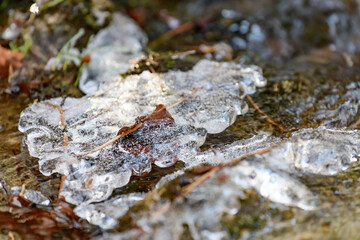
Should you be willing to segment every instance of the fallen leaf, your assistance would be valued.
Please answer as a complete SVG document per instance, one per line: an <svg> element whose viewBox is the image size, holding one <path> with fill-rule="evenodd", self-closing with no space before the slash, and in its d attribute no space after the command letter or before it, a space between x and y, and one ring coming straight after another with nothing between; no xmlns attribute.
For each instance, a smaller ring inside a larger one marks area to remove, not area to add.
<svg viewBox="0 0 360 240"><path fill-rule="evenodd" d="M8 195L8 204L0 207L0 230L4 229L16 232L21 235L23 239L52 239L47 236L60 235L68 239L85 239L89 237L80 229L84 226L79 222L79 217L76 216L71 206L62 198L57 199L50 207L43 207L44 209L39 208L38 206L18 195Z"/></svg>
<svg viewBox="0 0 360 240"><path fill-rule="evenodd" d="M146 23L147 11L144 7L138 7L136 8L128 8L127 11L128 15L142 27L145 27Z"/></svg>
<svg viewBox="0 0 360 240"><path fill-rule="evenodd" d="M176 124L173 118L164 105L159 104L154 111L150 115L137 117L135 121L137 122L131 126L126 126L122 128L118 131L118 136L123 135L124 136L114 143L118 146L120 143L122 146L122 148L134 155L137 155L141 153L147 153L151 151L151 147L147 144L142 144L139 142L134 143L130 140L132 136L137 134L146 135L153 130L168 126ZM129 139L130 141L125 142Z"/></svg>
<svg viewBox="0 0 360 240"><path fill-rule="evenodd" d="M20 87L20 92L24 94L29 95L31 90L32 89L37 88L39 86L43 85L47 83L49 83L50 80L48 79L44 79L42 80L36 80L28 82L25 82L18 84L19 89Z"/></svg>
<svg viewBox="0 0 360 240"><path fill-rule="evenodd" d="M10 65L13 70L20 68L22 65L21 59L22 60L24 56L20 53L16 51L12 51L1 46L0 47L0 77L6 78L9 75L9 71Z"/></svg>

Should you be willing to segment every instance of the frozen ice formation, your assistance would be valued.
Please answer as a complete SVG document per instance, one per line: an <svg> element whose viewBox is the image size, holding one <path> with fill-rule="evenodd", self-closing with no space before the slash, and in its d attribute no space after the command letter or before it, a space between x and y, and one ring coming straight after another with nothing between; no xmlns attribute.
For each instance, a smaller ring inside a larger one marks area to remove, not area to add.
<svg viewBox="0 0 360 240"><path fill-rule="evenodd" d="M274 169L269 165L250 160L248 161L243 161L236 166L225 172L232 181L245 188L251 187L255 189L264 197L274 202L290 206L295 206L307 210L312 210L316 208L314 200L315 198L308 188L297 180L284 172Z"/></svg>
<svg viewBox="0 0 360 240"><path fill-rule="evenodd" d="M216 219L212 218L214 226L219 225L220 218L225 213L236 213L240 207L238 202L238 198L245 198L243 190L252 188L258 191L260 195L276 203L298 207L307 210L314 210L317 206L315 196L299 181L295 177L290 176L288 172L293 173L290 169L285 167L279 168L270 161L268 162L258 155L253 155L239 162L235 165L225 167L209 180L194 189L192 193L186 195L187 199L186 203L182 203L182 210L170 216L180 216L182 222L188 224L188 219L194 226L199 226L198 220L205 221L216 207ZM187 161L185 169L190 169L195 166L202 164L218 165L228 163L235 158L247 156L270 149L278 149L276 153L281 155L282 139L270 136L266 134L261 134L248 139L240 140L219 149L212 149L198 154ZM113 210L119 208L119 213L125 208L124 204L128 202L128 196L124 195L124 201L119 201L123 196L118 196L117 200L109 200L91 207L79 206L81 216L104 228L108 229L110 224L105 222L109 217L114 215L109 213L107 206L107 201ZM157 188L166 183L184 174L184 170L180 170L165 176L156 185ZM196 216L190 215L186 216L181 212L191 212L192 204L202 201L206 201L198 205L203 205L199 211L196 211ZM114 224L114 218L112 217L110 222ZM290 164L283 163L288 168ZM208 208L212 210L203 210Z"/></svg>
<svg viewBox="0 0 360 240"><path fill-rule="evenodd" d="M316 112L315 119L317 120L321 120L323 126L332 127L347 127L354 123L354 127L359 124L360 112L360 82L353 82L346 85L344 90L341 90L342 86L332 89L332 94L325 97L319 101L317 108L320 109Z"/></svg>
<svg viewBox="0 0 360 240"><path fill-rule="evenodd" d="M271 136L267 134L259 134L247 139L239 140L225 146L210 150L202 152L196 155L192 161L187 162L187 167L189 168L203 164L212 165L216 165L229 163L235 159L243 157L250 154L254 154L272 147L275 145L281 143L282 139Z"/></svg>
<svg viewBox="0 0 360 240"><path fill-rule="evenodd" d="M44 196L41 192L33 190L27 189L25 189L23 194L22 197L34 203L42 205L48 205L50 204L50 200ZM22 187L20 186L14 186L16 187L12 187L11 190L12 194L20 194Z"/></svg>
<svg viewBox="0 0 360 240"><path fill-rule="evenodd" d="M247 112L248 106L243 100L245 95L254 93L257 87L262 87L266 85L266 80L262 75L262 70L256 66L245 66L235 63L222 63L206 60L202 60L194 66L192 70L186 72L176 71L172 71L162 74L152 74L146 71L139 75L135 75L129 76L123 80L123 84L118 81L122 81L119 77L115 77L102 85L105 90L115 84L119 84L117 89L122 92L122 95L133 95L130 100L135 100L143 102L146 99L129 92L130 91L139 91L134 88L147 84L143 87L147 87L162 88L152 92L147 91L147 96L154 100L158 97L160 89L162 92L162 101L172 103L181 100L180 96L185 97L191 95L196 89L197 92L191 99L169 110L178 123L182 123L191 124L192 126L205 128L210 133L219 133L232 124L235 120L237 115L243 114ZM113 93L106 94L116 97L119 93ZM148 84L142 82L148 80ZM133 83L133 86L128 86Z"/></svg>
<svg viewBox="0 0 360 240"><path fill-rule="evenodd" d="M317 207L314 195L301 183L287 174L273 169L260 161L244 161L233 167L225 167L199 186L193 189L194 190L185 196L186 200L179 199L171 202L167 200L154 198L148 210L130 214L132 219L140 231L126 231L120 234L106 234L100 239L128 239L134 237L139 237L139 239L162 239L162 235L172 239L182 239L183 235L188 229L192 239L227 239L231 238L229 231L225 228L221 221L225 218L239 213L242 207L240 200L247 200L246 190L254 188L263 196L275 202L297 207L308 210L312 210Z"/></svg>
<svg viewBox="0 0 360 240"><path fill-rule="evenodd" d="M317 198L307 187L296 178L296 173L308 173L326 175L331 175L346 169L350 164L358 159L359 153L359 132L355 130L339 130L322 128L315 129L303 129L296 132L288 139L282 139L266 135L259 135L248 139L235 142L216 150L209 150L198 154L186 165L190 168L195 165L203 163L212 164L228 163L235 157L239 157L262 151L262 154L249 156L235 165L225 166L202 184L194 188L192 192L186 195L186 201L175 201L171 203L163 199L158 199L151 205L149 210L131 214L137 226L147 231L128 231L115 235L105 235L104 237L114 237L120 239L132 236L136 236L142 239L152 239L163 235L170 236L174 239L180 239L185 230L183 226L187 225L191 235L194 239L208 239L212 236L229 238L229 232L222 227L221 220L224 215L233 215L242 209L238 199L246 199L245 189L254 189L262 196L274 202L307 210L313 210L319 207ZM185 172L181 170L160 179L157 187L181 175ZM264 154L263 150L270 150ZM156 214L160 211L164 214ZM120 205L120 210L124 207Z"/></svg>
<svg viewBox="0 0 360 240"><path fill-rule="evenodd" d="M271 150L271 151L260 156L264 160L273 166L288 172L299 172L326 175L334 175L347 169L350 165L358 160L360 156L360 133L356 130L343 130L327 129L322 127L317 129L304 129L297 132L286 142Z"/></svg>
<svg viewBox="0 0 360 240"><path fill-rule="evenodd" d="M98 32L95 37L91 39L86 49L83 54L88 54L91 56L91 60L87 66L83 68L79 86L82 91L88 94L93 93L100 89L103 83L114 77L128 70L131 66L130 59L135 59L144 56L143 48L147 43L147 36L133 20L120 13L113 13L113 19L109 26Z"/></svg>
<svg viewBox="0 0 360 240"><path fill-rule="evenodd" d="M266 85L266 81L262 74L262 70L256 66L244 66L234 63L221 63L203 60L194 66L193 70L186 72L173 71L162 75L169 88L176 92L186 96L194 89L198 89L198 92L190 102L186 102L178 107L173 115L180 122L186 122L196 127L203 127L210 133L219 133L235 122L236 116L247 112L248 108L247 104L243 100L245 95L254 93L257 87L262 87Z"/></svg>
<svg viewBox="0 0 360 240"><path fill-rule="evenodd" d="M108 197L114 188L127 184L132 174L141 175L149 172L153 163L163 168L172 165L177 159L182 160L191 154L195 153L197 149L205 140L206 134L205 129L197 129L189 125L180 125L174 124L170 126L162 125L151 131L144 127L137 132L120 139L123 143L114 143L101 150L86 156L75 156L98 147L115 136L120 127L126 125L126 114L134 114L129 112L117 112L117 108L104 113L100 118L94 118L81 124L76 125L95 110L95 115L104 110L92 109L93 105L108 107L106 103L98 102L93 99L84 103L87 107L82 106L63 111L66 122L69 143L64 145L64 129L59 122L61 118L58 110L52 106L41 103L35 104L23 113L20 123L21 128L27 136L25 140L31 155L39 158L40 171L47 176L55 172L67 175L67 179L64 184L62 195L70 202L78 204L90 201L99 201ZM63 105L64 109L82 101L81 100L68 98ZM60 104L61 99L53 99L51 104ZM145 151L142 153L132 153L138 150ZM128 150L132 148L137 150Z"/></svg>
<svg viewBox="0 0 360 240"><path fill-rule="evenodd" d="M77 206L74 210L75 213L82 218L86 219L89 223L94 224L100 226L104 229L111 229L115 227L118 223L118 219L122 217L126 213L130 207L134 205L139 201L143 199L145 194L133 193L134 194L123 195L107 200L104 202Z"/></svg>
<svg viewBox="0 0 360 240"><path fill-rule="evenodd" d="M247 106L243 99L245 95L253 93L258 86L264 86L266 82L262 76L260 68L253 66L244 66L234 63L221 63L203 60L196 65L193 70L187 72L173 71L162 74L154 74L147 72L125 78L114 77L111 82L106 83L103 89L91 97L76 98L54 98L45 102L35 103L20 114L19 130L25 134L25 142L31 155L38 158L40 170L46 176L56 172L67 176L62 193L70 203L78 204L104 200L110 195L113 189L127 184L131 175L142 175L149 172L153 163L161 167L171 166L177 159L185 162L197 154L197 149L204 143L207 132L214 133L221 132L235 121L236 116L247 112ZM101 150L85 155L81 155L102 145L114 138L121 127L133 125L136 118L150 114L158 104L166 104L175 124L163 124L148 132L145 127L121 139L117 142L110 144ZM135 153L142 150L142 154Z"/></svg>
<svg viewBox="0 0 360 240"><path fill-rule="evenodd" d="M360 133L356 130L344 130L328 129L324 127L314 129L301 129L296 132L288 139L284 139L278 138L264 134L260 134L248 139L240 140L220 148L207 151L200 153L195 156L193 161L189 162L189 167L204 164L217 165L227 163L234 159L268 149L269 151L255 156L256 159L266 163L276 169L290 173L306 173L326 175L333 175L345 170L360 158Z"/></svg>

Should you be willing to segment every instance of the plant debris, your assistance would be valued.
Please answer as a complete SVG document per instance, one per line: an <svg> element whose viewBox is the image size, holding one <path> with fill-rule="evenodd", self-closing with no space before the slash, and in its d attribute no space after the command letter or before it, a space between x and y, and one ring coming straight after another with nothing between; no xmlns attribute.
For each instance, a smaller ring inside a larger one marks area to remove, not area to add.
<svg viewBox="0 0 360 240"><path fill-rule="evenodd" d="M49 239L48 237L52 235L61 235L61 236L73 239L81 239L88 238L85 228L90 228L90 225L80 219L73 211L72 207L62 198L58 198L49 206L38 205L20 195L14 194L8 195L8 203L0 207L0 226L1 230L5 230L15 232L21 235L23 239Z"/></svg>
<svg viewBox="0 0 360 240"><path fill-rule="evenodd" d="M8 77L11 72L21 67L22 67L22 60L24 56L20 53L16 51L12 51L1 46L0 47L0 77L4 78Z"/></svg>

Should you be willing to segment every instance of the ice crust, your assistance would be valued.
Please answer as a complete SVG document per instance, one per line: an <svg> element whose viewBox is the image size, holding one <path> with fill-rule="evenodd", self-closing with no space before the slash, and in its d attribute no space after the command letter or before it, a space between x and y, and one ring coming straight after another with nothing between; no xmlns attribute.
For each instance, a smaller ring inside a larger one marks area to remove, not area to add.
<svg viewBox="0 0 360 240"><path fill-rule="evenodd" d="M104 200L110 195L113 189L127 184L132 175L142 175L149 172L153 163L161 167L171 166L176 160L187 161L197 154L198 147L202 145L205 140L207 132L214 133L220 132L233 123L237 115L247 112L247 106L243 99L245 95L253 93L258 86L264 86L266 82L261 73L261 69L255 66L244 66L234 63L221 63L203 60L196 65L193 70L187 72L173 71L162 74L154 74L147 72L125 78L115 77L104 85L103 89L92 97L74 98L56 98L48 100L44 103L35 103L21 113L18 129L26 135L24 141L28 148L31 155L38 158L40 170L45 176L57 172L67 176L62 193L70 203L78 204ZM130 154L112 144L101 150L79 158L75 156L92 150L115 137L120 128L132 125L137 117L149 114L154 110L156 105L163 104L169 106L180 101L185 97L189 97L185 101L168 109L175 121L175 125L160 128L147 135L133 138L135 146L139 141L153 149L149 154ZM51 105L61 106L65 123L61 123L60 110ZM68 134L68 146L64 145L64 132ZM191 95L196 90L195 94Z"/></svg>
<svg viewBox="0 0 360 240"><path fill-rule="evenodd" d="M145 55L142 50L147 43L147 36L133 20L120 13L114 13L112 21L109 26L98 32L90 41L83 55L90 54L91 60L88 65L84 67L80 78L80 82L79 86L82 91L88 94L94 93L101 88L103 83L122 73L127 71L130 68L131 64L128 60L140 58Z"/></svg>

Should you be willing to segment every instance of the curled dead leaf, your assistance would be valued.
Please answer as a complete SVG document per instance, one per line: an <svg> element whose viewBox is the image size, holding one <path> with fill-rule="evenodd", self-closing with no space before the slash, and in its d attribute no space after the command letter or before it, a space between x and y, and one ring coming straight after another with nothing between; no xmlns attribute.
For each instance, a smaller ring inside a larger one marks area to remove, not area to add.
<svg viewBox="0 0 360 240"><path fill-rule="evenodd" d="M138 155L142 153L144 154L149 153L152 149L149 143L142 143L138 141L134 142L131 139L134 134L148 135L146 134L157 129L176 124L173 118L164 105L159 104L154 111L150 114L146 116L141 116L136 118L134 125L130 126L126 126L122 128L118 131L118 135L124 136L115 142L115 146L122 145L122 148L134 155Z"/></svg>

